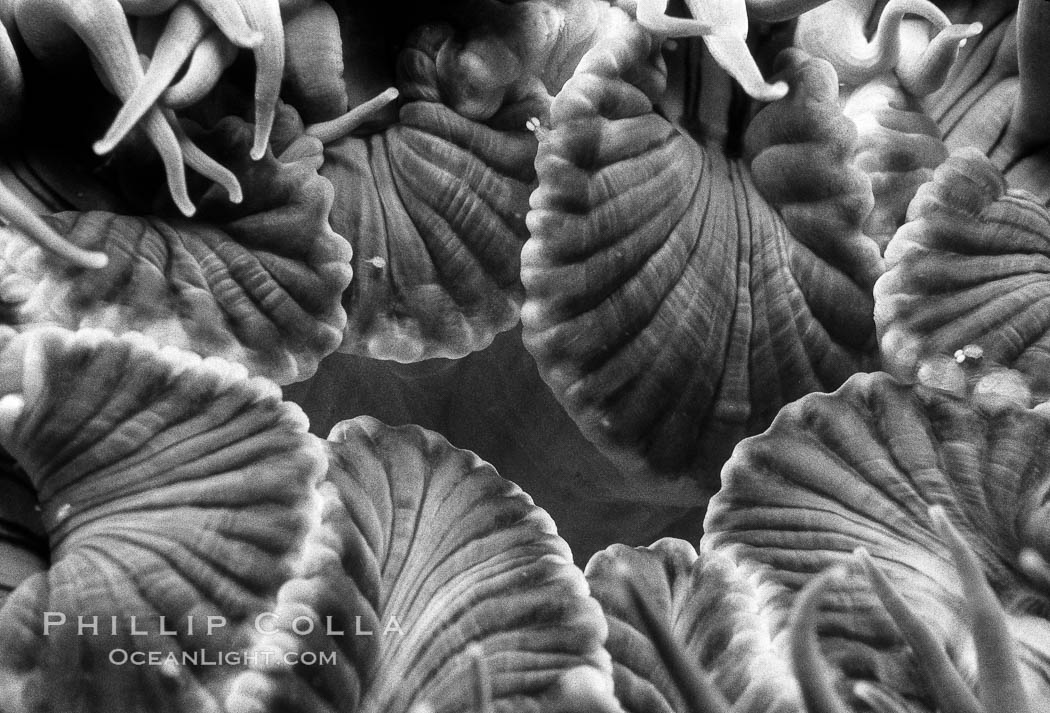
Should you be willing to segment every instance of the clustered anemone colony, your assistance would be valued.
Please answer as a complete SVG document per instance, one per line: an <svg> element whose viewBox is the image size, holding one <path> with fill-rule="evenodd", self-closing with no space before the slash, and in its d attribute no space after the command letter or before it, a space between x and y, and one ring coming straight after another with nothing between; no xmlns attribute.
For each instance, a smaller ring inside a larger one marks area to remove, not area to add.
<svg viewBox="0 0 1050 713"><path fill-rule="evenodd" d="M0 711L359 712L770 713L1033 713L1050 707L1050 405L1050 5L1043 0L686 0L407 0L0 0Z"/></svg>

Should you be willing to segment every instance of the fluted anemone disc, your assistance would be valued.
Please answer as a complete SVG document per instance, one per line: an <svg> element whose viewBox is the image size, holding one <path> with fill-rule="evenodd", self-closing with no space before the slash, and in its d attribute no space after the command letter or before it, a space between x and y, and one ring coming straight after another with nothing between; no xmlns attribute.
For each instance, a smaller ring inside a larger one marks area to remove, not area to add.
<svg viewBox="0 0 1050 713"><path fill-rule="evenodd" d="M728 705L739 701L743 711L799 710L798 691L787 662L777 651L760 609L760 575L757 567L735 563L721 552L705 552L699 556L691 545L682 540L664 539L645 549L616 545L594 555L585 569L594 597L599 600L609 622L610 633L606 646L612 656L617 697L627 713L658 711L676 712L728 710Z"/></svg>
<svg viewBox="0 0 1050 713"><path fill-rule="evenodd" d="M909 222L897 232L887 251L888 272L878 283L876 291L880 344L886 364L906 377L923 359L938 355L950 355L970 344L980 347L986 359L1022 372L1038 392L1050 391L1050 213L1028 193L1010 190L998 169L977 150L958 151L936 172L934 180L921 188L909 210Z"/></svg>
<svg viewBox="0 0 1050 713"><path fill-rule="evenodd" d="M320 142L305 136L293 142L286 136L279 157L269 153L259 162L248 158L254 128L239 119L226 118L200 142L237 175L245 194L242 204L230 203L225 193L213 185L198 203L198 213L192 220L172 215L121 215L104 211L64 212L47 218L58 231L76 245L106 253L109 266L89 272L55 260L11 231L3 233L0 293L6 321L24 329L46 324L70 328L101 327L119 333L138 330L161 343L242 363L252 371L285 383L312 375L320 359L339 347L346 319L339 300L351 276L349 249L327 225L332 199L331 186L317 174L322 160Z"/></svg>
<svg viewBox="0 0 1050 713"><path fill-rule="evenodd" d="M518 277L519 253L526 236L523 217L533 176L531 160L536 144L526 131L498 131L460 116L441 104L416 101L402 107L398 125L368 138L349 137L327 146L322 174L335 185L336 202L332 215L332 227L353 245L355 277L343 299L349 319L342 350L373 357L408 362L435 357L460 357L488 345L495 335L515 325L522 293Z"/></svg>
<svg viewBox="0 0 1050 713"><path fill-rule="evenodd" d="M328 518L343 544L343 566L348 575L324 596L338 621L361 615L361 625L377 632L372 637L348 637L338 641L344 657L338 677L347 692L341 710L395 713L425 703L437 711L473 711L481 709L480 684L489 689L495 709L522 711L562 710L573 695L557 685L566 672L583 666L608 679L608 656L601 647L607 630L597 603L588 596L587 585L549 516L515 485L498 477L493 469L470 452L454 449L441 437L417 427L389 428L370 418L362 417L337 425L330 437L331 468L328 476L335 498L348 516L341 524L334 506ZM404 632L380 633L396 623ZM479 657L487 671L480 682Z"/></svg>
<svg viewBox="0 0 1050 713"><path fill-rule="evenodd" d="M574 34L548 33L543 22L570 23L560 16L580 11L592 3L577 0L555 8L533 1L512 9L493 3L479 3L475 14L456 11L454 4L444 9L457 24L423 24L405 40L399 54L397 85L403 102L392 126L366 136L346 136L327 143L322 173L337 189L331 226L353 246L355 279L343 299L349 319L342 351L401 362L413 362L435 357L458 358L488 346L496 335L516 325L523 292L519 281L520 249L527 236L524 220L529 193L534 183L535 138L525 129L528 117L545 113L543 84L529 73L544 71L555 62L539 57L527 59L531 53L543 54L551 37L576 39Z"/></svg>
<svg viewBox="0 0 1050 713"><path fill-rule="evenodd" d="M26 471L38 499L50 548L51 566L23 581L0 608L0 679L5 711L78 710L219 710L238 707L236 679L249 668L244 663L218 666L180 658L184 652L205 652L214 661L221 653L249 651L259 642L254 618L288 603L281 586L307 571L308 539L319 514L310 490L323 474L324 454L320 442L307 433L305 420L298 408L281 402L279 390L267 381L246 379L243 367L170 349L161 351L143 338L115 338L105 332L44 329L17 336L6 334L0 352L0 440ZM112 652L174 657L151 665L121 665ZM272 668L274 677L291 675L285 661ZM225 623L208 633L208 616Z"/></svg>
<svg viewBox="0 0 1050 713"><path fill-rule="evenodd" d="M583 59L552 105L550 129L542 134L536 162L540 185L531 197L530 238L522 252L524 336L546 382L589 438L631 466L644 465L669 474L705 469L703 484L713 490L717 470L737 440L766 426L781 405L810 391L833 388L870 362L872 343L871 299L862 278L877 261L877 249L857 234L849 211L832 211L832 220L821 222L824 206L804 208L803 223L820 231L800 239L756 187L759 174L716 143L698 144L653 109L666 84L659 43L623 16ZM777 130L776 112L765 120L766 129L751 142L770 184L798 169L789 187L805 186L862 188L857 205L864 205L864 187L841 164L842 149L826 129L841 126L833 121L803 121L810 103L804 90L787 106L794 126L805 126L804 141L792 146ZM799 163L797 156L810 156L823 139L833 144L821 153L829 162ZM782 194L785 203L809 198Z"/></svg>
<svg viewBox="0 0 1050 713"><path fill-rule="evenodd" d="M1050 532L1047 528L1047 494L1050 490L1050 420L1025 408L975 404L939 391L899 384L884 374L854 376L834 394L809 396L785 408L766 433L742 442L723 472L723 488L711 501L700 552L724 552L737 562L748 562L762 570L762 604L773 632L785 631L788 613L799 589L826 567L848 561L854 549L863 546L918 619L928 625L966 682L976 680L975 630L951 553L938 535L928 509L940 505L978 559L983 572L1007 614L1025 687L1034 701L1047 699L1050 593L1019 573L1018 556L1026 547L1046 558L1050 551ZM872 680L907 698L921 710L933 710L932 692L919 670L917 660L862 575L838 579L826 595L815 626L844 700L860 705L852 696L852 683Z"/></svg>

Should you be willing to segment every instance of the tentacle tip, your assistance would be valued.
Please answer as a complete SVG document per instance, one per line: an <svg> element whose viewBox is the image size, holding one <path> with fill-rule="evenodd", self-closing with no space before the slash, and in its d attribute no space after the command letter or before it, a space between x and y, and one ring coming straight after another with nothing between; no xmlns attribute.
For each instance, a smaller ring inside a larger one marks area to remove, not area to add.
<svg viewBox="0 0 1050 713"><path fill-rule="evenodd" d="M263 158L266 154L269 147L270 139L276 113L276 105L268 105L262 106L257 105L256 114L255 131L253 143L250 153L251 158L257 161Z"/></svg>
<svg viewBox="0 0 1050 713"><path fill-rule="evenodd" d="M869 681L856 681L852 687L852 693L859 699L867 703L876 695L874 686Z"/></svg>
<svg viewBox="0 0 1050 713"><path fill-rule="evenodd" d="M103 156L113 151L120 139L107 136L93 143L92 149L96 155Z"/></svg>
<svg viewBox="0 0 1050 713"><path fill-rule="evenodd" d="M784 98L789 93L789 86L787 82L783 81L778 81L773 84L767 84L755 88L748 92L753 98L759 101L770 102L777 101Z"/></svg>
<svg viewBox="0 0 1050 713"><path fill-rule="evenodd" d="M196 208L187 198L181 199L176 198L175 201L177 207L184 216L191 219L196 213Z"/></svg>
<svg viewBox="0 0 1050 713"><path fill-rule="evenodd" d="M109 258L107 253L90 251L85 253L80 261L83 267L94 270L103 269L109 264Z"/></svg>
<svg viewBox="0 0 1050 713"><path fill-rule="evenodd" d="M9 393L0 398L0 417L8 420L13 419L17 419L21 414L25 407L25 401L22 395L17 393Z"/></svg>
<svg viewBox="0 0 1050 713"><path fill-rule="evenodd" d="M233 180L229 182L223 182L221 185L225 188L229 202L233 204L241 204L243 201L243 191L239 182L234 177Z"/></svg>

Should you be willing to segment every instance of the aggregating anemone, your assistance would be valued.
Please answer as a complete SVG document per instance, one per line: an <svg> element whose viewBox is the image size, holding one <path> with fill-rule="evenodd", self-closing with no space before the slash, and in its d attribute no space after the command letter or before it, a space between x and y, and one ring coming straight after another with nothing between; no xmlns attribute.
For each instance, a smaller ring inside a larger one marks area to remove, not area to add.
<svg viewBox="0 0 1050 713"><path fill-rule="evenodd" d="M0 0L0 712L45 711L500 711L759 713L1035 713L1050 701L1050 391L1046 262L1050 237L1045 25L1050 16L1041 0L688 0L461 0L375 5L339 0Z"/></svg>

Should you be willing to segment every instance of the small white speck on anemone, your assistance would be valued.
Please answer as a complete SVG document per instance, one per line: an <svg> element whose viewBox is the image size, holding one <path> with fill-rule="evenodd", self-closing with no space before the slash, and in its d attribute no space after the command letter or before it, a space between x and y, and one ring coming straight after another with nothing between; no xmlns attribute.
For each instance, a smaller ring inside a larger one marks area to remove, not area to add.
<svg viewBox="0 0 1050 713"><path fill-rule="evenodd" d="M522 297L519 254L527 233L528 194L535 182L535 138L525 125L530 118L547 116L551 97L571 74L579 58L609 26L608 18L622 13L601 0L535 1L515 3L489 2L457 8L455 2L433 9L414 27L412 7L367 13L349 3L335 5L350 38L355 31L369 36L360 46L378 45L387 51L378 58L358 47L344 47L346 83L356 101L362 98L390 99L395 90L399 101L380 113L380 119L357 129L357 108L342 117L315 121L307 131L326 142L324 174L337 189L331 225L355 248L359 270L344 299L349 319L343 351L406 363L433 358L459 358L488 347L496 336L517 324ZM384 269L371 269L378 258Z"/></svg>
<svg viewBox="0 0 1050 713"><path fill-rule="evenodd" d="M903 385L884 374L856 375L832 395L811 395L785 408L766 433L742 442L723 472L723 488L710 503L700 550L726 553L737 563L748 562L762 571L761 606L774 632L789 632L790 649L807 704L814 711L878 710L997 711L1004 700L1018 701L1018 712L1050 696L1047 673L1050 650L1050 592L1046 585L1045 557L1050 551L1050 530L1046 526L1050 498L1050 419L1015 404L987 403L920 386ZM865 550L865 576L841 576L828 568L854 567L856 548ZM981 707L958 707L948 699L982 701Z"/></svg>
<svg viewBox="0 0 1050 713"><path fill-rule="evenodd" d="M1027 192L1010 189L1001 172L977 149L958 150L934 173L933 180L919 189L908 210L908 220L890 241L886 252L887 272L876 284L874 292L881 353L887 370L906 380L924 363L968 348L979 349L986 366L967 369L972 375L990 378L981 390L994 390L1011 378L1016 387L1010 390L1022 401L1045 401L1050 394L1050 278L1050 212ZM990 363L1011 371L1015 377L991 375Z"/></svg>
<svg viewBox="0 0 1050 713"><path fill-rule="evenodd" d="M248 375L244 366L158 346L149 337L45 328L19 335L7 329L0 342L0 441L26 475L0 470L0 602L0 688L6 713L55 709L148 711L163 700L166 710L199 713L299 710L386 713L427 706L440 711L518 710L615 713L604 620L553 521L524 493L471 453L454 448L438 435L416 427L391 428L365 417L343 422L326 442L308 433L305 416L269 381ZM7 510L37 500L48 551L35 559L34 509ZM150 665L114 665L113 651L123 663L157 656Z"/></svg>
<svg viewBox="0 0 1050 713"><path fill-rule="evenodd" d="M460 25L426 24L402 40L396 84L343 115L310 125L306 132L326 142L323 174L336 188L332 225L353 247L360 263L343 302L349 315L343 351L402 362L414 362L430 358L458 358L488 346L495 336L517 324L521 296L519 253L527 233L524 223L528 192L534 181L535 139L525 128L525 117L546 112L549 97L536 73L557 71L596 28L597 2L577 0L555 6L544 2L489 7L496 24L476 28L460 16ZM397 119L378 131L351 133L379 111Z"/></svg>

